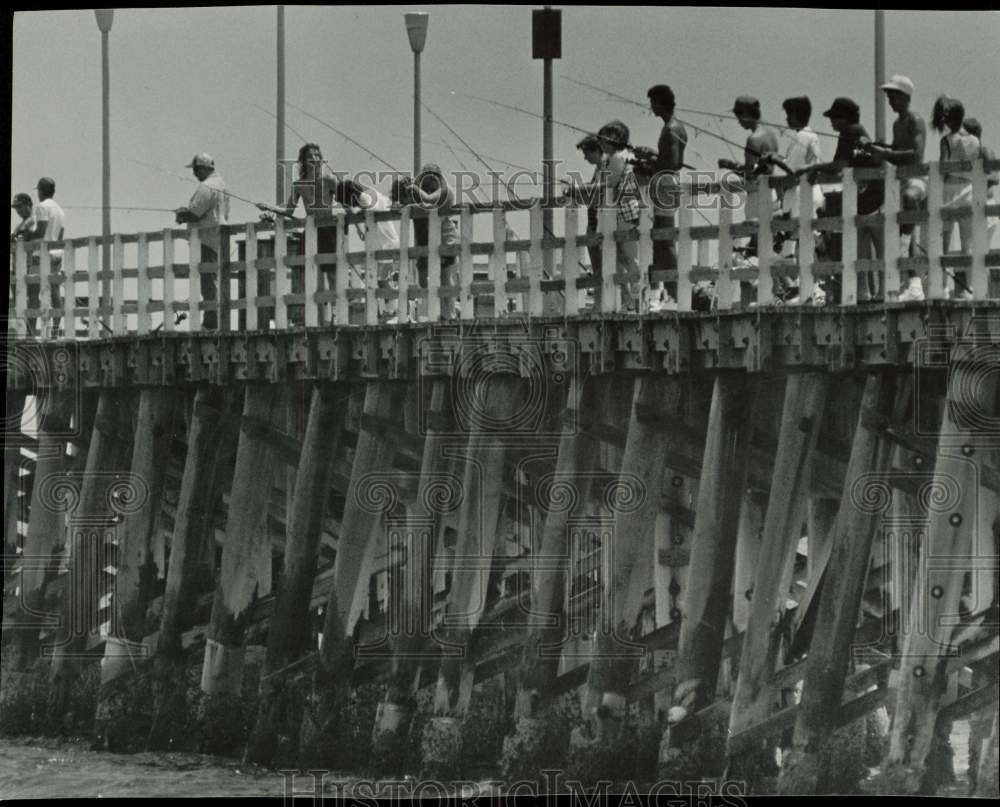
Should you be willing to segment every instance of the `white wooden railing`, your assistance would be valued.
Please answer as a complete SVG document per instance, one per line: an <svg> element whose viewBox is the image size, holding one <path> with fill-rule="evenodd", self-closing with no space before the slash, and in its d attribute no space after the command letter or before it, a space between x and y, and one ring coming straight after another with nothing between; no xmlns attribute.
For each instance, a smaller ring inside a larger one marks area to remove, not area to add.
<svg viewBox="0 0 1000 807"><path fill-rule="evenodd" d="M587 316L622 312L622 284L629 283L640 293L652 282L666 282L681 312L692 310L692 286L710 280L715 309L775 305L772 283L778 274L796 278L801 301L811 297L819 280L839 276L839 305L856 305L860 278L878 274L890 304L909 269L921 276L928 301L947 299L955 272L963 272L973 300L996 298L1000 251L988 243L1000 210L997 189L988 187L989 172L1000 171L1000 161L844 170L841 216L780 220L766 204L759 219L734 222L734 210L718 204L720 185L680 184L680 204L673 227L655 229L647 196L637 229L618 230L615 208L600 210L598 234L580 234L582 216L577 205L562 205L563 231L576 237L554 237L544 230L541 203L466 206L449 212L458 219L460 243L441 246L439 212L406 208L359 214L321 213L287 223L281 219L223 226L217 232L176 229L111 236L112 258L109 276L100 272L102 239L94 236L47 243L12 243L9 334L57 338L92 338L201 330L203 313L218 309L221 331L282 329L326 325L378 325L393 300L401 323L410 315L422 319L522 316ZM638 240L638 266L651 266L654 239L674 242L678 269L624 274L605 270L598 279L585 268L588 246L600 245L604 267L616 267L616 240ZM400 249L377 251L351 235L357 222L372 228L383 219L399 223ZM856 214L857 183L879 178L887 183L882 211L862 217ZM927 203L922 211L901 210L899 181L910 176L927 177ZM841 260L817 260L814 249L817 233L841 233ZM863 228L880 228L884 237L883 257L859 256L859 232ZM971 242L944 252L944 228L971 217ZM971 194L945 205L945 176L959 171L971 179ZM790 232L798 238L798 259L782 259L773 253L772 240L775 232ZM410 218L429 215L429 244L425 247L411 247ZM337 253L317 254L317 226L338 227ZM900 256L899 225L917 225L918 255ZM734 242L757 235L757 266L739 263ZM200 284L188 280L199 275L213 275L221 295L216 301L202 301ZM378 284L378 262L396 262L399 280L385 289ZM220 261L200 263L201 241L208 238L221 242ZM812 187L804 176L797 185L801 210L813 210ZM488 216L492 239L476 242L473 237L476 216ZM511 238L510 218L528 217L528 239ZM454 285L441 286L441 260L454 256ZM412 263L420 257L428 260L427 287L419 287ZM304 254L288 254L288 238L293 231L304 240ZM320 265L338 266L333 289L325 288ZM559 270L553 278L544 276L545 253L552 251ZM782 181L762 176L757 193L767 194ZM693 201L714 224L693 220ZM305 288L293 291L293 271ZM270 240L273 254L264 254L263 240ZM61 262L49 252L62 249ZM746 197L739 192L737 211Z"/></svg>

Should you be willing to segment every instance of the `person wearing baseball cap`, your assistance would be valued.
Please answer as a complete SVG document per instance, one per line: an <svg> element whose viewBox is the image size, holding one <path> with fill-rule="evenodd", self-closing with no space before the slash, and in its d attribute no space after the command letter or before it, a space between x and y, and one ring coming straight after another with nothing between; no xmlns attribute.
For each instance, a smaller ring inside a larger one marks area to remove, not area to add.
<svg viewBox="0 0 1000 807"><path fill-rule="evenodd" d="M913 83L908 77L896 74L880 87L886 94L890 107L898 116L893 125L893 140L891 146L873 143L867 146L867 151L879 160L899 166L916 164L923 162L926 140L926 125L923 119L911 110L911 102L914 89ZM902 205L904 210L919 210L926 199L927 189L923 178L914 177L901 180ZM925 300L921 281L914 271L910 270L906 287L901 290L898 298L899 302L917 302ZM902 257L911 257L914 224L904 224L900 226L901 252Z"/></svg>
<svg viewBox="0 0 1000 807"><path fill-rule="evenodd" d="M10 237L11 242L31 240L35 238L34 232L36 223L33 214L33 203L30 195L23 193L16 193L12 200L11 207L21 219L16 226Z"/></svg>
<svg viewBox="0 0 1000 807"><path fill-rule="evenodd" d="M217 263L221 253L222 239L219 226L228 223L229 209L229 199L224 181L215 171L215 161L208 153L199 153L188 164L199 183L187 206L175 210L175 223L188 225L189 230L198 229L201 241L201 254L200 259L202 263ZM217 300L217 287L215 275L202 273L200 279L202 298L206 302ZM206 310L203 316L202 327L207 330L218 329L218 310Z"/></svg>

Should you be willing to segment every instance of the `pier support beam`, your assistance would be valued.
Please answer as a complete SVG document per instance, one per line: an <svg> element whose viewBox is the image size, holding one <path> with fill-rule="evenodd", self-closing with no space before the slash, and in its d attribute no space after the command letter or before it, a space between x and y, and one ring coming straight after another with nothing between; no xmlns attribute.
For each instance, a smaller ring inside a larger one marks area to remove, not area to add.
<svg viewBox="0 0 1000 807"><path fill-rule="evenodd" d="M320 384L313 388L302 448L289 509L283 571L279 582L274 615L269 626L267 652L261 682L257 716L246 754L247 761L264 764L271 761L276 750L278 731L285 717L287 701L280 696L289 678L282 672L310 649L310 608L317 562L317 552L329 495L334 461L339 451L347 404L346 389L330 384Z"/></svg>
<svg viewBox="0 0 1000 807"><path fill-rule="evenodd" d="M970 348L968 355L957 355L953 359L938 441L934 478L948 493L944 501L930 501L927 538L920 554L908 629L904 638L890 747L883 764L885 790L903 794L933 793L936 783L929 780L929 755L932 751L940 707L947 683L945 668L947 658L957 650L952 643L966 576L975 566L977 555L993 552L993 535L977 535L985 520L979 519L979 508L991 498L980 495L980 488L987 473L997 474L996 453L989 444L989 424L996 424L1000 413L996 365L983 360L987 354Z"/></svg>
<svg viewBox="0 0 1000 807"><path fill-rule="evenodd" d="M785 570L794 559L808 500L812 459L820 428L830 380L823 374L790 375L787 380L774 471L763 528L763 541L757 558L750 599L750 609L740 657L739 672L730 719L730 735L738 733L768 717L772 698L768 680L774 671L780 640L779 629L789 594Z"/></svg>
<svg viewBox="0 0 1000 807"><path fill-rule="evenodd" d="M155 663L153 724L150 730L148 745L150 749L168 748L174 721L185 718L186 700L186 658L181 634L194 625L198 594L212 589L212 557L214 553L214 513L219 496L218 479L220 466L227 458L223 447L229 406L226 393L218 387L205 385L198 388L188 416L187 450L172 534Z"/></svg>
<svg viewBox="0 0 1000 807"><path fill-rule="evenodd" d="M284 424L285 412L279 390L271 386L253 385L247 387L228 512L220 573L214 598L200 687L208 695L239 695L243 666L243 643L250 608L262 590L269 590L270 580L260 579L262 567L268 569L271 549L267 518L271 495L275 454L270 434L277 423Z"/></svg>
<svg viewBox="0 0 1000 807"><path fill-rule="evenodd" d="M468 392L467 399L482 407L470 418L472 427L464 457L463 498L459 514L458 536L454 551L445 623L441 632L442 654L433 702L433 717L426 727L422 740L423 771L432 776L446 776L457 771L454 767L460 747L460 721L466 714L471 703L474 666L471 650L472 635L482 616L495 546L505 466L506 439L504 429L513 422L519 407L522 381L515 376L490 373L484 378L457 382L475 384L477 388Z"/></svg>
<svg viewBox="0 0 1000 807"><path fill-rule="evenodd" d="M4 463L3 473L4 497L4 522L2 566L4 596L6 596L6 582L17 556L16 550L18 541L17 522L18 518L20 485L19 474L22 438L21 425L26 395L20 392L8 391L5 406L5 416L3 434L4 443L3 447Z"/></svg>
<svg viewBox="0 0 1000 807"><path fill-rule="evenodd" d="M866 380L839 512L831 541L831 556L825 570L816 619L808 654L792 749L778 779L781 793L808 794L823 792L834 786L828 783L820 760L823 747L833 733L832 715L840 708L851 652L851 645L865 588L873 541L883 510L888 503L886 474L892 445L880 435L892 414L892 384L886 383L882 375L870 374Z"/></svg>
<svg viewBox="0 0 1000 807"><path fill-rule="evenodd" d="M704 455L699 483L687 591L681 605L682 618L678 643L677 683L674 689L672 723L679 723L690 714L684 729L677 726L669 727L661 745L660 758L661 773L671 771L672 752L687 731L699 732L699 727L691 724L694 713L714 701L728 616L734 568L736 539L743 491L746 485L752 430L760 381L758 377L724 373L715 377ZM721 757L723 749L714 749ZM714 775L706 770L703 775Z"/></svg>

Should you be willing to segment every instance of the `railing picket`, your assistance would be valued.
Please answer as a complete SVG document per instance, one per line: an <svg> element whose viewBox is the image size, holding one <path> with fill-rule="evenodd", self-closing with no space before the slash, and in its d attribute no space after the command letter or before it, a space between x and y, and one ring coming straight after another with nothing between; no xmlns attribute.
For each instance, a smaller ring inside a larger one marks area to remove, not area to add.
<svg viewBox="0 0 1000 807"><path fill-rule="evenodd" d="M571 202L564 209L564 230L565 242L562 252L562 274L565 285L563 305L564 304L564 316L576 316L579 311L579 291L577 285L579 274L578 251L577 241L578 235L578 206Z"/></svg>
<svg viewBox="0 0 1000 807"><path fill-rule="evenodd" d="M151 283L148 271L149 264L148 255L148 239L146 233L138 235L137 248L137 333L144 336L151 331L151 319L149 311L149 305L151 297Z"/></svg>
<svg viewBox="0 0 1000 807"><path fill-rule="evenodd" d="M399 242L398 287L397 322L402 323L407 322L409 318L409 290L411 271L409 256L410 220L410 211L409 207L403 207L400 212L399 233Z"/></svg>
<svg viewBox="0 0 1000 807"><path fill-rule="evenodd" d="M678 236L676 244L677 254L677 310L682 311L692 311L692 282L691 278L692 260L692 242L690 230L692 214L692 207L694 203L689 186L681 189L680 200L680 205L676 213L676 221L678 228ZM707 254L707 242L704 242L706 247ZM700 247L702 242L699 242L699 253Z"/></svg>
<svg viewBox="0 0 1000 807"><path fill-rule="evenodd" d="M529 212L530 232L529 267L528 277L529 281L529 288L526 307L528 316L541 316L543 312L543 300L541 288L541 280L544 270L544 264L542 240L544 234L543 223L543 212L540 199L532 205Z"/></svg>
<svg viewBox="0 0 1000 807"><path fill-rule="evenodd" d="M774 259L772 223L773 209L771 202L771 190L769 184L769 176L763 175L757 178L758 218L757 256L758 260L757 305L769 305L774 303L774 288L772 272L772 264Z"/></svg>
<svg viewBox="0 0 1000 807"><path fill-rule="evenodd" d="M112 281L112 297L113 315L112 319L113 335L118 336L125 335L127 331L127 324L124 309L124 277L123 273L124 255L124 245L120 235L116 234L113 238Z"/></svg>
<svg viewBox="0 0 1000 807"><path fill-rule="evenodd" d="M275 222L274 245L274 281L273 286L275 298L274 317L276 329L281 330L288 329L288 308L286 297L291 291L290 269L285 262L287 251L284 217L278 216Z"/></svg>
<svg viewBox="0 0 1000 807"><path fill-rule="evenodd" d="M258 242L256 229L253 222L246 224L245 247L245 321L247 330L254 331L259 329L258 289L259 279L259 273L257 264L258 252Z"/></svg>
<svg viewBox="0 0 1000 807"><path fill-rule="evenodd" d="M975 300L986 300L989 295L989 270L985 260L989 247L986 210L988 199L988 177L983 159L975 160L972 175L972 226L971 246L972 264L966 280ZM969 251L968 247L963 243L963 250Z"/></svg>
<svg viewBox="0 0 1000 807"><path fill-rule="evenodd" d="M493 250L490 259L490 269L494 286L494 315L499 318L507 315L508 309L506 292L507 274L506 231L506 214L504 209L498 206L492 210Z"/></svg>
<svg viewBox="0 0 1000 807"><path fill-rule="evenodd" d="M39 319L38 334L43 337L48 336L48 328L52 318L53 301L51 291L51 257L47 245L43 244L38 249L39 259L39 307L41 311Z"/></svg>
<svg viewBox="0 0 1000 807"><path fill-rule="evenodd" d="M189 330L193 332L200 331L202 319L200 305L202 300L200 267L201 261L201 238L197 228L191 228L188 235L189 257L188 290L189 314Z"/></svg>
<svg viewBox="0 0 1000 807"><path fill-rule="evenodd" d="M347 240L348 230L345 224L345 219L341 211L335 211L333 225L336 229L336 256L335 279L334 283L336 295L333 322L338 325L349 325L350 310L347 292L350 286L350 274L351 270L347 256Z"/></svg>
<svg viewBox="0 0 1000 807"><path fill-rule="evenodd" d="M898 265L900 254L900 235L898 217L901 207L900 184L896 175L896 166L890 163L885 163L885 189L882 209L883 217L883 290L885 302L896 301L900 290L900 275Z"/></svg>
<svg viewBox="0 0 1000 807"><path fill-rule="evenodd" d="M89 237L88 242L88 281L89 337L93 339L99 338L103 319L101 292L100 257L96 237Z"/></svg>
<svg viewBox="0 0 1000 807"><path fill-rule="evenodd" d="M640 208L640 217L637 229L639 235L637 255L639 272L639 280L636 286L638 301L647 300L650 293L649 273L653 263L653 244L651 232L653 225L653 211L647 187L641 189L642 204Z"/></svg>
<svg viewBox="0 0 1000 807"><path fill-rule="evenodd" d="M365 247L365 262L364 277L366 292L365 319L366 325L378 325L378 300L376 293L378 286L378 266L375 257L375 240L376 224L373 211L369 209L365 213L366 236L364 241Z"/></svg>
<svg viewBox="0 0 1000 807"><path fill-rule="evenodd" d="M474 280L474 262L471 248L474 238L472 209L466 206L462 208L460 219L460 293L459 301L460 307L460 315L463 320L469 320L474 319L475 301L472 289L472 284Z"/></svg>
<svg viewBox="0 0 1000 807"><path fill-rule="evenodd" d="M803 175L800 179L797 191L799 195L798 242L797 248L799 281L799 299L803 304L814 295L814 276L813 272L815 249L815 239L812 220L815 213L813 199L813 187L808 177Z"/></svg>
<svg viewBox="0 0 1000 807"><path fill-rule="evenodd" d="M315 327L319 325L319 309L315 298L319 287L319 279L321 272L316 257L318 250L318 234L314 214L310 213L306 219L304 231L304 266L303 264L305 301L304 308L304 322L306 327Z"/></svg>
<svg viewBox="0 0 1000 807"><path fill-rule="evenodd" d="M718 272L716 282L716 291L717 309L722 310L728 310L732 308L734 288L739 291L739 284L733 281L731 273L732 269L733 241L731 229L733 214L732 208L723 203L719 210L718 265Z"/></svg>
<svg viewBox="0 0 1000 807"><path fill-rule="evenodd" d="M599 309L601 313L611 313L619 310L619 299L617 277L618 272L616 243L614 237L617 226L617 211L614 205L605 204L598 210L599 222L599 230L602 236L602 273L600 291L600 302Z"/></svg>
<svg viewBox="0 0 1000 807"><path fill-rule="evenodd" d="M441 277L441 257L440 253L441 235L441 226L439 213L436 207L432 207L429 212L428 232L428 258L426 315L430 322L437 322L441 317L442 302L439 292Z"/></svg>
<svg viewBox="0 0 1000 807"><path fill-rule="evenodd" d="M856 221L857 209L857 187L853 174L853 168L843 168L842 195L842 263L841 286L842 292L841 305L855 305L858 301L858 275L857 268L858 246L858 237Z"/></svg>
<svg viewBox="0 0 1000 807"><path fill-rule="evenodd" d="M15 303L12 312L16 314L27 310L28 306L27 277L28 257L24 242L17 242L15 249L15 262L14 281ZM27 318L22 314L15 317L15 333L19 336L27 336Z"/></svg>
<svg viewBox="0 0 1000 807"><path fill-rule="evenodd" d="M174 241L172 231L167 227L162 234L163 242L163 332L170 333L175 330L175 311L174 307L175 295L174 252Z"/></svg>
<svg viewBox="0 0 1000 807"><path fill-rule="evenodd" d="M926 256L928 264L928 280L926 298L932 300L946 299L946 293L943 270L941 264L941 257L943 253L943 224L941 214L943 204L944 180L937 164L932 163L927 180L927 200L928 218L926 224L922 226L924 240L926 244Z"/></svg>
<svg viewBox="0 0 1000 807"><path fill-rule="evenodd" d="M76 339L75 312L76 299L75 288L75 281L73 277L75 273L75 248L71 242L67 241L64 250L62 265L63 278L62 282L63 310L63 332L66 339Z"/></svg>

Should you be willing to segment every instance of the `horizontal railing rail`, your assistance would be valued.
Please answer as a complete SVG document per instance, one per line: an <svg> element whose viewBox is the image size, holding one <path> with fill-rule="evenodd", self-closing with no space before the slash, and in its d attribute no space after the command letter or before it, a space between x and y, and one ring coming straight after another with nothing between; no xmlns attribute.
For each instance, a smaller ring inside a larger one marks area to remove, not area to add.
<svg viewBox="0 0 1000 807"><path fill-rule="evenodd" d="M560 200L563 236L545 229L540 199L426 210L410 207L374 212L319 211L301 219L258 221L192 230L169 228L154 232L11 243L8 332L45 338L90 338L208 330L259 330L482 317L648 313L641 302L665 283L679 313L711 307L721 311L779 304L782 288L796 289L799 301L815 300L820 282L837 286L835 304L854 305L874 297L894 302L904 276L911 272L922 278L926 300L944 300L951 294L978 301L997 298L1000 252L989 245L1000 213L1000 194L993 183L1000 160L844 170L841 175L757 178L750 197L772 201L747 210L748 192L738 182L675 182L667 207L654 210L648 187L643 187L638 225L621 227L616 205L601 207L596 232L580 233L585 217L576 203ZM815 211L813 184L826 190L823 215L782 216L774 203L776 194L797 194L799 211ZM400 232L399 248L379 249L359 236L361 226L372 232L380 222L393 222ZM904 210L900 185L914 178L925 179L926 200L920 209ZM858 214L858 191L875 182L884 186L884 201L876 213ZM442 244L441 218L448 216L456 222L457 244ZM900 226L915 226L912 254L901 254ZM415 245L410 223L427 218L427 245ZM793 257L775 252L774 236L798 242ZM320 232L336 232L336 251L319 253ZM515 217L527 218L527 238L518 237L509 226ZM111 249L111 270L101 272L101 250ZM657 255L657 241L672 244L672 256ZM592 272L591 251L607 269ZM474 238L476 221L489 237ZM549 277L547 253L558 270Z"/></svg>

